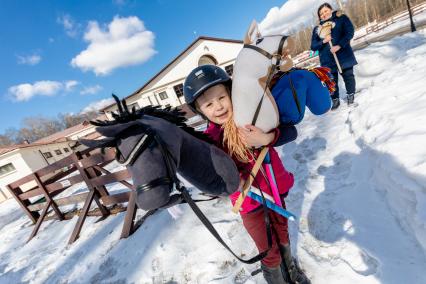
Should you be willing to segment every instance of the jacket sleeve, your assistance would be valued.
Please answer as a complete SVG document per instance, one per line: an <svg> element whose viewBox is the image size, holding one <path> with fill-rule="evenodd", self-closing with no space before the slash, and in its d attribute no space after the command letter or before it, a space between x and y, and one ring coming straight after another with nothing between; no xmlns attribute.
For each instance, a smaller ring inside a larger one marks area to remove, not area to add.
<svg viewBox="0 0 426 284"><path fill-rule="evenodd" d="M354 35L354 27L352 23L349 18L345 15L343 15L339 18L341 18L341 23L343 26L343 35L336 43L336 45L338 45L342 48L343 48L349 44Z"/></svg>
<svg viewBox="0 0 426 284"><path fill-rule="evenodd" d="M297 130L295 126L293 125L281 125L273 131L275 131L275 138L270 144L270 146L277 147L293 141L297 138Z"/></svg>
<svg viewBox="0 0 426 284"><path fill-rule="evenodd" d="M322 49L323 45L322 39L319 36L317 32L318 27L315 27L313 30L312 34L311 45L311 50L315 51L320 50Z"/></svg>

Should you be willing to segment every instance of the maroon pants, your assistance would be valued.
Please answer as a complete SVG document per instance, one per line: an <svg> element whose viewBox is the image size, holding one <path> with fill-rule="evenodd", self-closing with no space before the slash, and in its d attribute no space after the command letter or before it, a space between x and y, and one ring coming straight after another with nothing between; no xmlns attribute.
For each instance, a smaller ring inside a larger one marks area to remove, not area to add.
<svg viewBox="0 0 426 284"><path fill-rule="evenodd" d="M281 257L279 248L279 244L285 245L289 243L287 219L271 210L269 210L269 215L272 232L272 246L267 255L262 261L263 264L268 267L278 267L281 263ZM267 235L263 209L258 210L242 215L241 216L244 226L251 237L254 241L259 252L262 252L268 249Z"/></svg>

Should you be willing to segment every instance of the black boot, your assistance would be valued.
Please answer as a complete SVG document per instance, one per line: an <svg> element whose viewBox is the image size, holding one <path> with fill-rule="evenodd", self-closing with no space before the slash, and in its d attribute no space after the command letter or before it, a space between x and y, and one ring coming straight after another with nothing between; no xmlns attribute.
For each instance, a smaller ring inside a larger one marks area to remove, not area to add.
<svg viewBox="0 0 426 284"><path fill-rule="evenodd" d="M288 245L280 245L281 254L283 257L282 265L283 270L283 274L285 274L289 280L288 282L292 284L308 284L312 283L310 281L304 273L298 266L297 262L295 260L291 255L291 251L289 243Z"/></svg>
<svg viewBox="0 0 426 284"><path fill-rule="evenodd" d="M331 110L335 110L336 109L340 106L340 102L339 98L334 98L336 99L332 99L332 105Z"/></svg>
<svg viewBox="0 0 426 284"><path fill-rule="evenodd" d="M284 279L281 268L280 266L276 267L268 267L263 264L261 264L261 268L263 273L264 279L266 280L267 284L289 284Z"/></svg>
<svg viewBox="0 0 426 284"><path fill-rule="evenodd" d="M354 103L354 93L350 93L352 94L348 94L347 97L347 104L350 105Z"/></svg>

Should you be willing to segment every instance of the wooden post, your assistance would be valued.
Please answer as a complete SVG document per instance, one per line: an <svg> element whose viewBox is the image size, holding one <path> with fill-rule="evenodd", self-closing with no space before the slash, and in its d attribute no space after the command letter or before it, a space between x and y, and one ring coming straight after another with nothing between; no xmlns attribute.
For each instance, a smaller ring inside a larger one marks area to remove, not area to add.
<svg viewBox="0 0 426 284"><path fill-rule="evenodd" d="M71 244L77 240L81 231L81 230L86 218L95 194L95 190L90 190L90 191L85 201L84 206L81 212L80 212L78 220L76 226L75 226L71 236L68 243Z"/></svg>
<svg viewBox="0 0 426 284"><path fill-rule="evenodd" d="M21 200L18 195L22 193L22 191L20 188L14 189L7 185L6 187L18 203L34 224L35 224L40 216L40 213L31 211L26 207L32 204L27 200ZM17 191L19 192L15 192L15 190Z"/></svg>
<svg viewBox="0 0 426 284"><path fill-rule="evenodd" d="M33 176L38 186L43 192L46 199L46 201L51 203L51 206L60 221L61 221L65 218L64 217L62 213L52 198L49 193L46 189L43 183L37 173L33 173Z"/></svg>
<svg viewBox="0 0 426 284"><path fill-rule="evenodd" d="M28 240L27 239L27 243L36 235L44 219L47 214L49 208L52 204L52 201L48 200L46 203L45 207L44 207L41 215L38 219L32 232Z"/></svg>
<svg viewBox="0 0 426 284"><path fill-rule="evenodd" d="M126 238L133 233L134 229L134 221L136 214L137 209L136 200L137 193L133 190L130 193L130 195L127 207L126 214L123 225L121 234L120 239L125 238Z"/></svg>
<svg viewBox="0 0 426 284"><path fill-rule="evenodd" d="M95 197L98 206L104 217L110 214L109 213L108 209L101 204L99 200L99 194L96 187L94 187L90 179L90 176L82 166L79 160L81 159L81 154L77 152L74 154L73 159L76 167L83 179L89 189L89 193L86 199L82 210L79 215L77 223L73 231L68 244L72 244L78 238L86 218L92 202Z"/></svg>

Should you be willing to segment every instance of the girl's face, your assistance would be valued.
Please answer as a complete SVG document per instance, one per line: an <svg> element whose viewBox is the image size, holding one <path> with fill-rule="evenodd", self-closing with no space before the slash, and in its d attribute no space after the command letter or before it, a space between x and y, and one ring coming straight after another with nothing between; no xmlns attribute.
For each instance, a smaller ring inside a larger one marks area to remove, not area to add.
<svg viewBox="0 0 426 284"><path fill-rule="evenodd" d="M320 13L319 11L320 19L324 21L325 20L329 19L332 15L332 10L329 8L325 6L326 7L321 8Z"/></svg>
<svg viewBox="0 0 426 284"><path fill-rule="evenodd" d="M196 106L198 110L206 116L208 120L219 125L223 125L225 123L231 118L232 114L232 103L227 89L224 85L220 84L212 87L206 90L196 101Z"/></svg>

